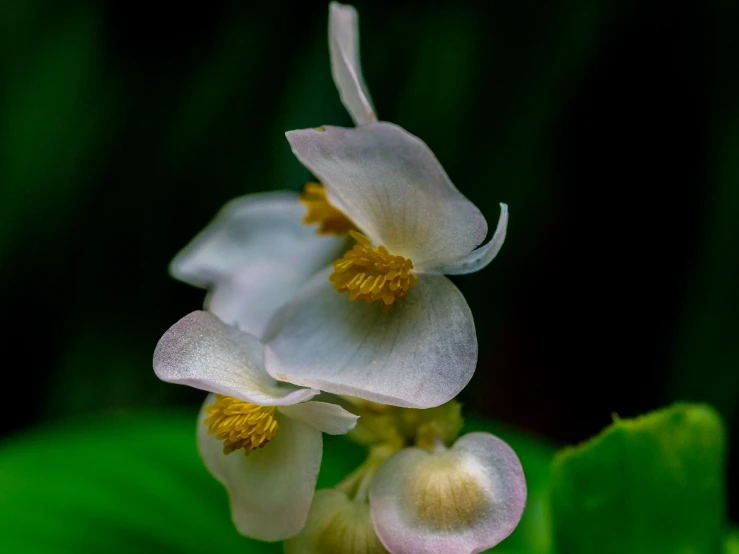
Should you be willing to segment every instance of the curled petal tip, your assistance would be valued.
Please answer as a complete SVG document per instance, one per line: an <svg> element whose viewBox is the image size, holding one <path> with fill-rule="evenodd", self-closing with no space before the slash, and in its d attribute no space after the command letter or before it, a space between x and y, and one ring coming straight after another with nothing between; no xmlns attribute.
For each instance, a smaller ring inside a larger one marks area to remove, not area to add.
<svg viewBox="0 0 739 554"><path fill-rule="evenodd" d="M506 237L509 214L508 209L508 205L504 203L500 203L501 213L493 236L488 243L483 246L477 248L465 256L453 261L422 268L423 273L430 273L450 275L456 275L473 273L482 269L489 265L499 252L504 242Z"/></svg>
<svg viewBox="0 0 739 554"><path fill-rule="evenodd" d="M377 120L369 93L362 72L359 53L359 39L358 16L356 10L351 6L334 2L330 3L329 25L329 45L331 57L332 74L340 95L342 102L357 126Z"/></svg>

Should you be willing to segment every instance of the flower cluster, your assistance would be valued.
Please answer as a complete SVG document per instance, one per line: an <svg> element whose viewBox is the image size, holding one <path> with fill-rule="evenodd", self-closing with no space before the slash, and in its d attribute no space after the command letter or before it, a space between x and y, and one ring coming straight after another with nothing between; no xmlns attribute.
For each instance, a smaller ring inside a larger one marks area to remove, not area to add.
<svg viewBox="0 0 739 554"><path fill-rule="evenodd" d="M526 488L522 468L514 452L503 441L485 432L459 436L462 416L454 398L471 380L478 357L473 317L463 296L445 275L469 273L483 268L495 257L504 241L509 216L505 203L491 240L481 246L488 232L486 218L454 186L426 143L394 124L378 121L360 67L357 13L351 6L330 4L329 41L333 76L342 100L357 126L350 128L325 126L286 133L294 154L317 178L301 193L256 193L233 200L172 262L170 270L177 279L208 289L204 310L189 314L164 333L154 353L154 370L160 379L209 391L198 424L198 446L207 468L229 491L233 521L241 534L269 541L286 540L286 553L373 553L479 552L500 542L516 527L525 506ZM345 434L369 447L368 460L333 489L315 491L324 433Z"/></svg>

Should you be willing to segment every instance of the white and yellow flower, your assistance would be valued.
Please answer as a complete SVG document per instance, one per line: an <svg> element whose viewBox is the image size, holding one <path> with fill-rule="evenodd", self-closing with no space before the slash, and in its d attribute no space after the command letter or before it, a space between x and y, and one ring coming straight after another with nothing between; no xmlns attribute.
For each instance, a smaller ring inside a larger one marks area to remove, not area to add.
<svg viewBox="0 0 739 554"><path fill-rule="evenodd" d="M285 554L426 554L435 553L456 554L474 554L492 548L508 536L517 527L525 508L527 492L523 470L517 456L505 442L488 433L471 433L459 438L448 450L438 438L430 448L410 447L405 448L387 443L372 447L368 460L335 488L317 491L305 528L285 545Z"/></svg>
<svg viewBox="0 0 739 554"><path fill-rule="evenodd" d="M457 395L472 377L477 359L477 344L472 315L463 296L444 274L466 274L483 268L496 256L505 238L508 218L507 205L501 204L501 215L491 240L481 247L489 229L482 213L456 189L432 152L421 140L392 123L377 122L359 65L357 15L352 7L331 3L330 38L333 74L343 102L357 124L356 128L325 127L287 132L287 137L296 156L322 183L328 203L353 224L354 247L309 281L295 297L278 311L265 329L267 371L277 379L391 405L424 408L440 405Z"/></svg>
<svg viewBox="0 0 739 554"><path fill-rule="evenodd" d="M266 323L276 310L294 295L303 283L350 247L347 233L354 225L328 203L322 185L310 182L301 195L285 191L250 194L232 200L221 209L212 222L175 256L170 265L170 275L191 285L208 289L205 308L219 316L222 320L258 337L262 336ZM376 119L359 66L356 15L355 10L333 3L331 7L329 40L334 78L341 96L357 125ZM318 233L310 224L319 224Z"/></svg>
<svg viewBox="0 0 739 554"><path fill-rule="evenodd" d="M314 229L302 223L306 208L299 203L299 194L284 191L250 194L232 200L223 207L211 223L192 240L170 263L170 272L176 279L209 290L204 306L227 323L236 325L245 332L261 337L267 322L277 309L294 295L302 284L348 247L345 237L329 233L317 234Z"/></svg>
<svg viewBox="0 0 739 554"><path fill-rule="evenodd" d="M206 400L198 420L198 444L201 455L208 469L229 493L232 517L238 531L247 536L269 541L283 540L295 535L303 528L311 505L322 455L322 433L343 434L355 427L357 417L335 404L310 400L321 391L276 382L264 371L263 344L255 337L233 328L209 312L193 312L171 327L159 341L154 356L154 369L159 378L168 382L188 385L211 393Z"/></svg>
<svg viewBox="0 0 739 554"><path fill-rule="evenodd" d="M490 434L477 432L464 435L448 450L440 443L435 453L419 448L406 448L395 454L383 463L374 475L370 488L370 507L372 520L379 539L391 554L425 554L433 552L443 552L447 554L475 554L495 546L509 535L519 523L526 504L526 485L522 467L516 454L505 442Z"/></svg>
<svg viewBox="0 0 739 554"><path fill-rule="evenodd" d="M296 155L319 179L321 184L309 184L300 199L309 208L305 218L295 195L274 193L244 197L235 201L173 261L171 272L183 280L212 288L205 306L224 320L266 340L266 370L277 380L394 405L423 408L439 405L455 396L472 377L478 355L473 319L464 297L443 274L461 274L481 269L495 257L505 238L508 211L505 205L491 241L479 248L487 233L487 223L481 212L456 189L431 151L422 141L393 124L378 122L359 64L357 13L352 7L331 3L329 40L333 74L343 102L359 127L352 129L332 127L289 132L288 138ZM348 233L356 242L349 251L344 237L325 233ZM322 234L299 223L317 223Z"/></svg>

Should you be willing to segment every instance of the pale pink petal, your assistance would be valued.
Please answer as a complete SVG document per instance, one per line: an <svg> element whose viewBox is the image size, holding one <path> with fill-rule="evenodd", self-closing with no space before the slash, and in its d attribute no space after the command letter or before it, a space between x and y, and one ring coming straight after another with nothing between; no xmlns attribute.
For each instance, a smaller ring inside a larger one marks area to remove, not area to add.
<svg viewBox="0 0 739 554"><path fill-rule="evenodd" d="M187 315L168 330L157 344L154 356L154 371L162 381L186 385L210 392L224 394L248 402L261 405L286 405L306 401L321 391L301 388L285 383L279 383L267 374L264 367L264 345L255 337L240 331L224 323L211 313L199 311Z"/></svg>
<svg viewBox="0 0 739 554"><path fill-rule="evenodd" d="M371 513L377 534L387 549L394 554L425 554L438 552L448 554L475 554L491 548L503 540L515 529L522 516L526 501L526 485L522 467L514 451L504 442L488 433L471 433L460 438L451 449L445 452L433 453L417 448L404 449L385 461L375 475L370 490Z"/></svg>

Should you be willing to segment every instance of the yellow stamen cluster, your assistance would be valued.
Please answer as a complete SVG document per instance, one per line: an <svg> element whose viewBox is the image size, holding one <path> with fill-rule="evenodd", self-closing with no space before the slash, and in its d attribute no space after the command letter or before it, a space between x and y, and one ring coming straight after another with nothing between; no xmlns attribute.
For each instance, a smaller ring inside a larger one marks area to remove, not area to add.
<svg viewBox="0 0 739 554"><path fill-rule="evenodd" d="M340 259L333 262L334 271L329 278L337 292L342 293L348 291L350 300L363 300L368 304L382 299L384 309L388 310L396 300L404 298L410 288L418 279L410 271L413 267L412 261L400 256L392 256L383 245L373 249L368 238L354 231L350 231L350 235L357 241L353 248Z"/></svg>
<svg viewBox="0 0 739 554"><path fill-rule="evenodd" d="M303 219L303 223L307 225L319 223L318 233L322 234L343 234L353 228L352 222L340 211L330 204L327 198L324 186L318 183L307 183L302 194L300 195L299 200L307 208L307 212Z"/></svg>
<svg viewBox="0 0 739 554"><path fill-rule="evenodd" d="M242 401L228 396L218 394L214 403L207 406L204 410L210 415L202 422L209 427L208 434L216 434L217 440L223 440L223 453L228 454L242 448L247 456L253 451L266 445L275 435L278 429L278 424L274 417L274 406L261 406Z"/></svg>

